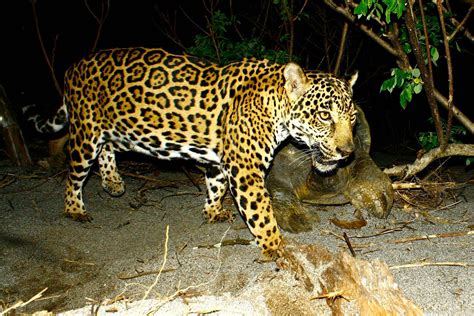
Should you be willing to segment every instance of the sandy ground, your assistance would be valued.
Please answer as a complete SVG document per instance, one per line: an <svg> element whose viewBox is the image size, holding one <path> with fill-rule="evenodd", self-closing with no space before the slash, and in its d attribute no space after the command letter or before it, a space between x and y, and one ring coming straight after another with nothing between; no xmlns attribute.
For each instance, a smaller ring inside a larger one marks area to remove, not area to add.
<svg viewBox="0 0 474 316"><path fill-rule="evenodd" d="M127 161L121 163L121 171L151 177L124 176L128 191L120 198L111 197L101 189L99 177L95 174L90 177L84 192L86 205L94 220L90 223L76 222L62 216L65 171L53 175L38 168L22 169L11 167L8 161L0 161L0 311L20 300L25 301L47 287L42 297L17 310L21 312L48 310L56 313L86 307L74 314L92 314L100 303L104 305L117 301L128 309L140 300L164 314L182 314L199 311L213 313L192 306L200 299L209 303L218 296L229 305L219 311L223 314L267 314L258 304L252 307L232 298L246 293L247 287L263 276L277 276L280 272L274 263L260 263L260 250L254 245L231 245L218 248L213 246L224 240L253 239L239 217L232 223L206 224L201 214L205 196L179 168L169 171L176 163L166 165L144 164ZM459 203L453 206L431 209L428 217L416 208L403 208L401 204L397 204L387 220L368 218L368 226L358 230L343 230L330 223L332 217L343 218L352 215L353 209L350 205L324 208L308 206L322 218L310 233L284 235L302 243L320 243L334 252L348 251L345 243L335 236L346 232L355 247L358 257L370 260L379 258L390 266L396 281L407 297L417 304L428 315L474 315L474 187L471 183L456 192ZM99 309L99 315L111 314L117 311L112 304ZM272 309L275 315L297 315L294 311ZM175 306L169 305L183 301L188 308L184 311ZM190 174L204 188L199 173ZM227 206L233 209L233 201L228 197ZM436 234L427 239L414 238ZM144 310L135 310L134 314L142 314ZM175 298L171 303L157 304ZM439 263L438 267L427 263ZM255 303L261 298L253 297ZM446 200L447 205L455 200Z"/></svg>

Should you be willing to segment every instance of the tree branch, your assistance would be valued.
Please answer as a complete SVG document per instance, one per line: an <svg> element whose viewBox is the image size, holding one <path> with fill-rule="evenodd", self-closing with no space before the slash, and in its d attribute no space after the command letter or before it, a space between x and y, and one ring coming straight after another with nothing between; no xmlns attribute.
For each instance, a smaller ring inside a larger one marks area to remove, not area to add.
<svg viewBox="0 0 474 316"><path fill-rule="evenodd" d="M474 134L474 122L473 122L465 115L453 104L451 106L453 114L454 117L472 134ZM434 95L436 99L442 106L448 110L449 110L450 106L448 102L448 99L438 91L439 90L434 89Z"/></svg>
<svg viewBox="0 0 474 316"><path fill-rule="evenodd" d="M366 35L372 39L385 49L389 53L398 58L398 53L390 44L385 41L374 32L370 28L363 24L357 24L356 21L356 17L350 12L345 8L340 7L331 0L323 0L324 3L333 10L343 16L351 22L356 24L358 28L363 31Z"/></svg>
<svg viewBox="0 0 474 316"><path fill-rule="evenodd" d="M437 134L438 139L442 147L443 147L446 140L444 137L443 132L441 121L436 101L434 97L434 87L433 78L429 74L424 61L416 31L415 19L412 4L408 1L405 13L405 23L407 27L410 42L418 67L420 70L423 80L423 84L425 88L425 91L430 108Z"/></svg>
<svg viewBox="0 0 474 316"><path fill-rule="evenodd" d="M449 108L448 115L448 120L445 137L446 139L446 143L444 143L444 148L442 145L442 149L444 149L449 139L451 132L453 112L453 99L454 95L453 80L453 73L451 56L450 52L449 41L448 42L446 27L442 8L442 4L441 0L437 0L437 6L443 38L444 47L446 56L446 60L448 73L448 84L449 88L448 107Z"/></svg>
<svg viewBox="0 0 474 316"><path fill-rule="evenodd" d="M89 5L88 0L84 1L86 7L90 14L91 14L98 24L98 28L97 30L95 39L92 48L93 53L97 48L98 43L99 41L103 26L108 15L110 10L110 0L102 0L101 3L101 14L99 18L93 11Z"/></svg>
<svg viewBox="0 0 474 316"><path fill-rule="evenodd" d="M339 75L340 67L341 62L345 48L347 34L348 32L348 22L344 22L343 28L340 41L337 58L336 60L336 64L333 72L336 76Z"/></svg>
<svg viewBox="0 0 474 316"><path fill-rule="evenodd" d="M323 0L324 3L331 9L338 13L351 22L352 22L369 37L371 38L385 50L392 55L397 58L397 63L400 68L404 70L412 69L409 63L408 57L404 52L398 39L398 26L395 22L391 24L392 28L388 31L387 36L391 43L391 45L385 41L378 35L365 25L356 23L356 17L345 8L337 6L332 0ZM452 107L453 115L470 133L474 134L474 123L453 104ZM449 111L448 99L435 88L434 87L433 93L436 100L445 108ZM460 27L461 32L464 30L466 36L472 41L473 39L469 32ZM452 18L450 20L454 25L459 25L459 22Z"/></svg>
<svg viewBox="0 0 474 316"><path fill-rule="evenodd" d="M409 178L413 176L424 169L432 162L437 159L450 156L474 156L474 144L448 144L445 150L439 147L433 149L428 152L421 157L415 160L412 164L396 166L389 168L384 169L383 172L389 176L393 176L405 179Z"/></svg>
<svg viewBox="0 0 474 316"><path fill-rule="evenodd" d="M50 59L46 51L41 34L39 27L39 25L35 4L36 6L36 1L31 1L32 8L34 21L35 23L35 27L37 35L43 55L47 64L53 79L54 85L60 97L62 98L63 93L55 74L55 72Z"/></svg>
<svg viewBox="0 0 474 316"><path fill-rule="evenodd" d="M461 22L458 22L455 18L451 17L450 21L456 28L453 32L448 38L450 42L458 32L461 31L463 32L466 38L472 42L474 41L474 38L470 32L464 26L474 8L474 4L472 4L468 12ZM448 13L446 12L448 11L443 8L443 13Z"/></svg>

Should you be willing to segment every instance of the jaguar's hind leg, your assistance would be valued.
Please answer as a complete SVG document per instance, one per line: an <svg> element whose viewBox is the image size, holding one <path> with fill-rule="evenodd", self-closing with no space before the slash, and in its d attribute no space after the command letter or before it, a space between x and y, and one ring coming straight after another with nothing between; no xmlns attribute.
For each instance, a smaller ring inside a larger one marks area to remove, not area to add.
<svg viewBox="0 0 474 316"><path fill-rule="evenodd" d="M69 173L66 184L65 201L65 215L76 220L83 221L91 221L92 218L87 214L83 200L83 186L86 179L95 159L98 155L100 150L100 146L97 142L81 139L83 137L78 137L70 136L69 143L70 156L69 165ZM72 131L69 135L73 135Z"/></svg>
<svg viewBox="0 0 474 316"><path fill-rule="evenodd" d="M107 142L109 143L104 144L98 159L100 169L100 173L102 180L102 188L112 196L118 196L122 195L125 191L125 184L120 175L116 164L115 154L115 150L114 146L111 142Z"/></svg>
<svg viewBox="0 0 474 316"><path fill-rule="evenodd" d="M235 217L232 211L223 208L222 203L226 193L228 186L228 182L223 173L216 167L210 166L207 170L205 175L207 190L207 197L204 209L204 214L207 219L209 223L220 222L231 220Z"/></svg>

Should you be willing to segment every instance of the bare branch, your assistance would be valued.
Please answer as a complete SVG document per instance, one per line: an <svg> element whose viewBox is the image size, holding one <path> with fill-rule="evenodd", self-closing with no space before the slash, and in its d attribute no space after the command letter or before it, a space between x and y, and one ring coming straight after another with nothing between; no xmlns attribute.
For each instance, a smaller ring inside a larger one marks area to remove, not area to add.
<svg viewBox="0 0 474 316"><path fill-rule="evenodd" d="M364 33L376 42L381 46L389 53L398 58L398 53L390 44L385 41L367 26L362 24L363 25L357 25ZM342 15L351 22L355 24L356 18L347 8L340 7L331 0L322 0L326 5L336 12Z"/></svg>
<svg viewBox="0 0 474 316"><path fill-rule="evenodd" d="M343 28L341 36L340 43L338 51L338 53L336 61L336 65L335 65L333 73L336 75L338 75L340 70L340 66L343 55L345 49L346 39L348 31L348 22L344 22Z"/></svg>
<svg viewBox="0 0 474 316"><path fill-rule="evenodd" d="M453 115L470 133L474 134L474 122L473 122L465 115L453 104L451 106L453 114ZM437 90L436 89L433 91L436 99L442 106L448 110L449 110L450 106L449 107L448 99Z"/></svg>
<svg viewBox="0 0 474 316"><path fill-rule="evenodd" d="M415 160L412 164L396 166L389 168L383 169L384 173L390 176L395 176L404 179L410 178L427 167L430 163L437 159L450 156L474 156L474 144L448 144L445 150L443 152L442 148L438 147L431 150Z"/></svg>
<svg viewBox="0 0 474 316"><path fill-rule="evenodd" d="M454 92L453 83L453 73L451 56L450 51L449 42L447 36L446 26L445 24L441 0L437 0L437 6L443 38L445 52L446 56L446 60L448 72L448 84L449 88L448 105L449 110L448 113L448 120L445 137L446 141L442 147L443 150L449 140L449 136L451 132L453 112L453 97Z"/></svg>
<svg viewBox="0 0 474 316"><path fill-rule="evenodd" d="M470 8L468 12L461 22L460 24L456 19L452 17L449 19L450 21L456 28L452 34L448 37L449 41L451 41L458 32L461 31L463 32L466 38L472 42L474 41L474 38L467 28L465 28L464 25L467 21L470 15L474 8L474 3ZM447 13L447 12L443 7L443 13Z"/></svg>
<svg viewBox="0 0 474 316"><path fill-rule="evenodd" d="M442 147L446 141L444 138L442 126L437 104L434 95L434 86L433 79L430 75L425 65L425 62L421 50L418 37L417 37L414 13L412 4L408 1L405 13L405 23L407 27L409 38L413 53L415 57L418 67L420 70L427 99L430 108L437 134L438 139Z"/></svg>
<svg viewBox="0 0 474 316"><path fill-rule="evenodd" d="M63 93L56 76L55 73L53 66L49 57L46 51L41 34L39 27L39 24L35 6L36 2L35 1L31 1L32 8L34 21L35 23L35 27L42 52L49 69L54 83L54 85L60 97L62 98Z"/></svg>
<svg viewBox="0 0 474 316"><path fill-rule="evenodd" d="M89 5L88 0L84 0L85 5L88 11L93 17L96 21L98 25L98 29L97 30L95 39L91 50L94 51L98 48L97 47L105 20L107 19L110 9L110 0L102 0L101 3L101 13L99 18L94 12Z"/></svg>

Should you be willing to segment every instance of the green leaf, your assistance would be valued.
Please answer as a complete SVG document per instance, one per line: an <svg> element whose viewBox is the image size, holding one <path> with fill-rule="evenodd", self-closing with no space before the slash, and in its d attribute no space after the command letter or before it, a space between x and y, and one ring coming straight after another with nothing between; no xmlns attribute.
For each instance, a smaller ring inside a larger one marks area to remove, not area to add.
<svg viewBox="0 0 474 316"><path fill-rule="evenodd" d="M400 104L403 110L404 109L405 109L407 105L412 99L412 90L411 86L406 86L403 90L400 95Z"/></svg>
<svg viewBox="0 0 474 316"><path fill-rule="evenodd" d="M473 162L474 164L474 157L469 157L467 158L466 159L466 166L470 166Z"/></svg>
<svg viewBox="0 0 474 316"><path fill-rule="evenodd" d="M359 4L354 10L354 14L358 15L362 15L366 16L368 11L368 7L367 0L361 0Z"/></svg>
<svg viewBox="0 0 474 316"><path fill-rule="evenodd" d="M405 1L401 0L398 0L398 6L396 10L396 14L399 19L402 15L404 11L405 7Z"/></svg>
<svg viewBox="0 0 474 316"><path fill-rule="evenodd" d="M439 53L436 47L431 47L430 52L433 64L435 64L436 67L437 65L436 63L439 58Z"/></svg>
<svg viewBox="0 0 474 316"><path fill-rule="evenodd" d="M415 94L419 94L422 90L422 84L418 84L414 86L413 90Z"/></svg>
<svg viewBox="0 0 474 316"><path fill-rule="evenodd" d="M380 91L388 90L391 94L395 86L395 78L392 77L392 78L385 80L382 84Z"/></svg>
<svg viewBox="0 0 474 316"><path fill-rule="evenodd" d="M390 13L392 13L388 10L386 10L385 13L385 19L387 23L390 23L391 22L390 17Z"/></svg>
<svg viewBox="0 0 474 316"><path fill-rule="evenodd" d="M420 75L420 70L418 68L414 68L412 71L412 73L413 77L414 77L418 78Z"/></svg>

